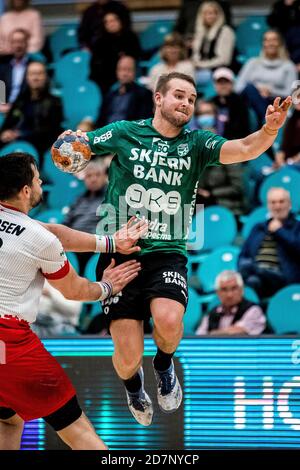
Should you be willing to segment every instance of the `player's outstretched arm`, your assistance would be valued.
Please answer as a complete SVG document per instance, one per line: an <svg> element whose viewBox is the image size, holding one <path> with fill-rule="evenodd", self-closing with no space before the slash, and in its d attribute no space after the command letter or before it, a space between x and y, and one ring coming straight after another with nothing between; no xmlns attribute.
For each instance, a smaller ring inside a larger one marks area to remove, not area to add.
<svg viewBox="0 0 300 470"><path fill-rule="evenodd" d="M54 234L61 242L65 251L82 252L105 252L106 245L104 239L102 242L100 237L70 228L61 224L50 224L40 223L46 228ZM132 217L122 228L113 235L114 251L127 255L141 250L139 247L135 246L137 242L148 230L148 223L144 220L137 221L136 217Z"/></svg>
<svg viewBox="0 0 300 470"><path fill-rule="evenodd" d="M266 151L273 143L276 138L278 131L283 125L286 119L288 110L292 102L291 96L289 96L280 104L281 99L278 97L274 100L273 105L268 106L265 117L266 122L260 130L242 139L230 140L224 143L221 148L220 157L220 162L224 164L238 163L254 159Z"/></svg>
<svg viewBox="0 0 300 470"><path fill-rule="evenodd" d="M62 293L66 299L81 301L91 301L104 300L109 297L118 293L130 282L137 276L141 268L140 264L135 260L128 261L115 267L115 262L114 259L105 271L101 282L92 282L85 278L78 276L73 267L70 265L69 273L61 279L57 280L47 280L51 285Z"/></svg>

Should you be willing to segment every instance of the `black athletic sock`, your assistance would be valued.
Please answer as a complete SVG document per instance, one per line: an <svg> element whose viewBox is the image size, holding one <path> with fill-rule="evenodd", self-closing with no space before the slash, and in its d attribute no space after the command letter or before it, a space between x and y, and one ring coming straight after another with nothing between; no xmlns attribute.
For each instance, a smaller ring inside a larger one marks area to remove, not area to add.
<svg viewBox="0 0 300 470"><path fill-rule="evenodd" d="M142 385L142 381L139 372L137 372L134 376L129 379L125 380L123 380L125 387L129 393L136 393L141 389Z"/></svg>
<svg viewBox="0 0 300 470"><path fill-rule="evenodd" d="M159 371L164 371L168 369L170 367L172 358L175 352L169 354L164 352L158 348L157 347L157 352L153 362L155 369Z"/></svg>

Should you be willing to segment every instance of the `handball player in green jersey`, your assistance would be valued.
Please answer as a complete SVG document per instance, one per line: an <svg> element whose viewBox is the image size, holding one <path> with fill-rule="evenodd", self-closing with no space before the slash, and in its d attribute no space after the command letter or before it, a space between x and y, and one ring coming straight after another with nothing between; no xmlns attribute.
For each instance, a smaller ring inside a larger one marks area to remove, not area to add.
<svg viewBox="0 0 300 470"><path fill-rule="evenodd" d="M140 248L139 257L142 269L138 277L124 288L122 292L102 304L114 344L113 366L125 387L129 409L140 424L147 426L152 423L153 409L151 400L145 390L142 363L144 342L143 337L143 321L152 316L153 324L153 337L158 349L153 361L154 374L157 382L157 399L161 410L167 413L175 411L180 405L182 398L182 390L175 372L172 358L183 335L183 317L188 300L186 244L188 226L194 210L198 180L207 166L243 162L256 158L267 150L273 143L280 127L284 124L291 100L288 96L280 105L280 98L276 98L266 111L266 122L260 130L242 139L229 141L208 131L189 131L185 127L193 115L197 94L193 78L180 73L174 72L159 78L154 95L155 112L154 118L138 121L119 121L92 132L84 133L77 131L78 135L84 135L90 144L92 151L98 155L114 154L109 173L109 183L105 204L101 206L102 214L99 231L115 231L133 215L148 220L148 234L137 242ZM129 258L121 254L101 254L97 268L97 275L99 279L113 256L118 264ZM56 234L64 244L64 233ZM73 240L73 250L77 243Z"/></svg>

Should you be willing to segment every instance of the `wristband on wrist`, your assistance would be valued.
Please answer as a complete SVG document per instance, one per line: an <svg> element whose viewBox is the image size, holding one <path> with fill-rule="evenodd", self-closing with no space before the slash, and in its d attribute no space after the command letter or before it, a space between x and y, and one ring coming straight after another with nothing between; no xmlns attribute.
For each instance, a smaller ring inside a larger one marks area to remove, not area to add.
<svg viewBox="0 0 300 470"><path fill-rule="evenodd" d="M98 236L97 234L95 235L96 245L95 252L106 253L115 253L116 251L116 245L115 240L113 236Z"/></svg>
<svg viewBox="0 0 300 470"><path fill-rule="evenodd" d="M101 287L102 291L102 292L101 296L95 301L103 301L110 297L112 295L113 291L113 287L111 282L107 281L101 281L96 283Z"/></svg>
<svg viewBox="0 0 300 470"><path fill-rule="evenodd" d="M267 125L268 124L264 124L262 128L267 135L272 136L276 135L278 134L278 130L269 128Z"/></svg>

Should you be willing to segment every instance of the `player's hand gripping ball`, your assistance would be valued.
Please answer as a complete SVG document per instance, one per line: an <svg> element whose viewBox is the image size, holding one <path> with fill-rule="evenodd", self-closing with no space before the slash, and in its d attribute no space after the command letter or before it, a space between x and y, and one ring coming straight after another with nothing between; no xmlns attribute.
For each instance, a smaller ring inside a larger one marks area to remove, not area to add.
<svg viewBox="0 0 300 470"><path fill-rule="evenodd" d="M91 158L91 149L88 142L82 137L78 136L75 134L68 134L63 137L59 137L54 143L51 149L52 160L57 168L65 172L72 173L76 173L82 171L88 164Z"/></svg>

